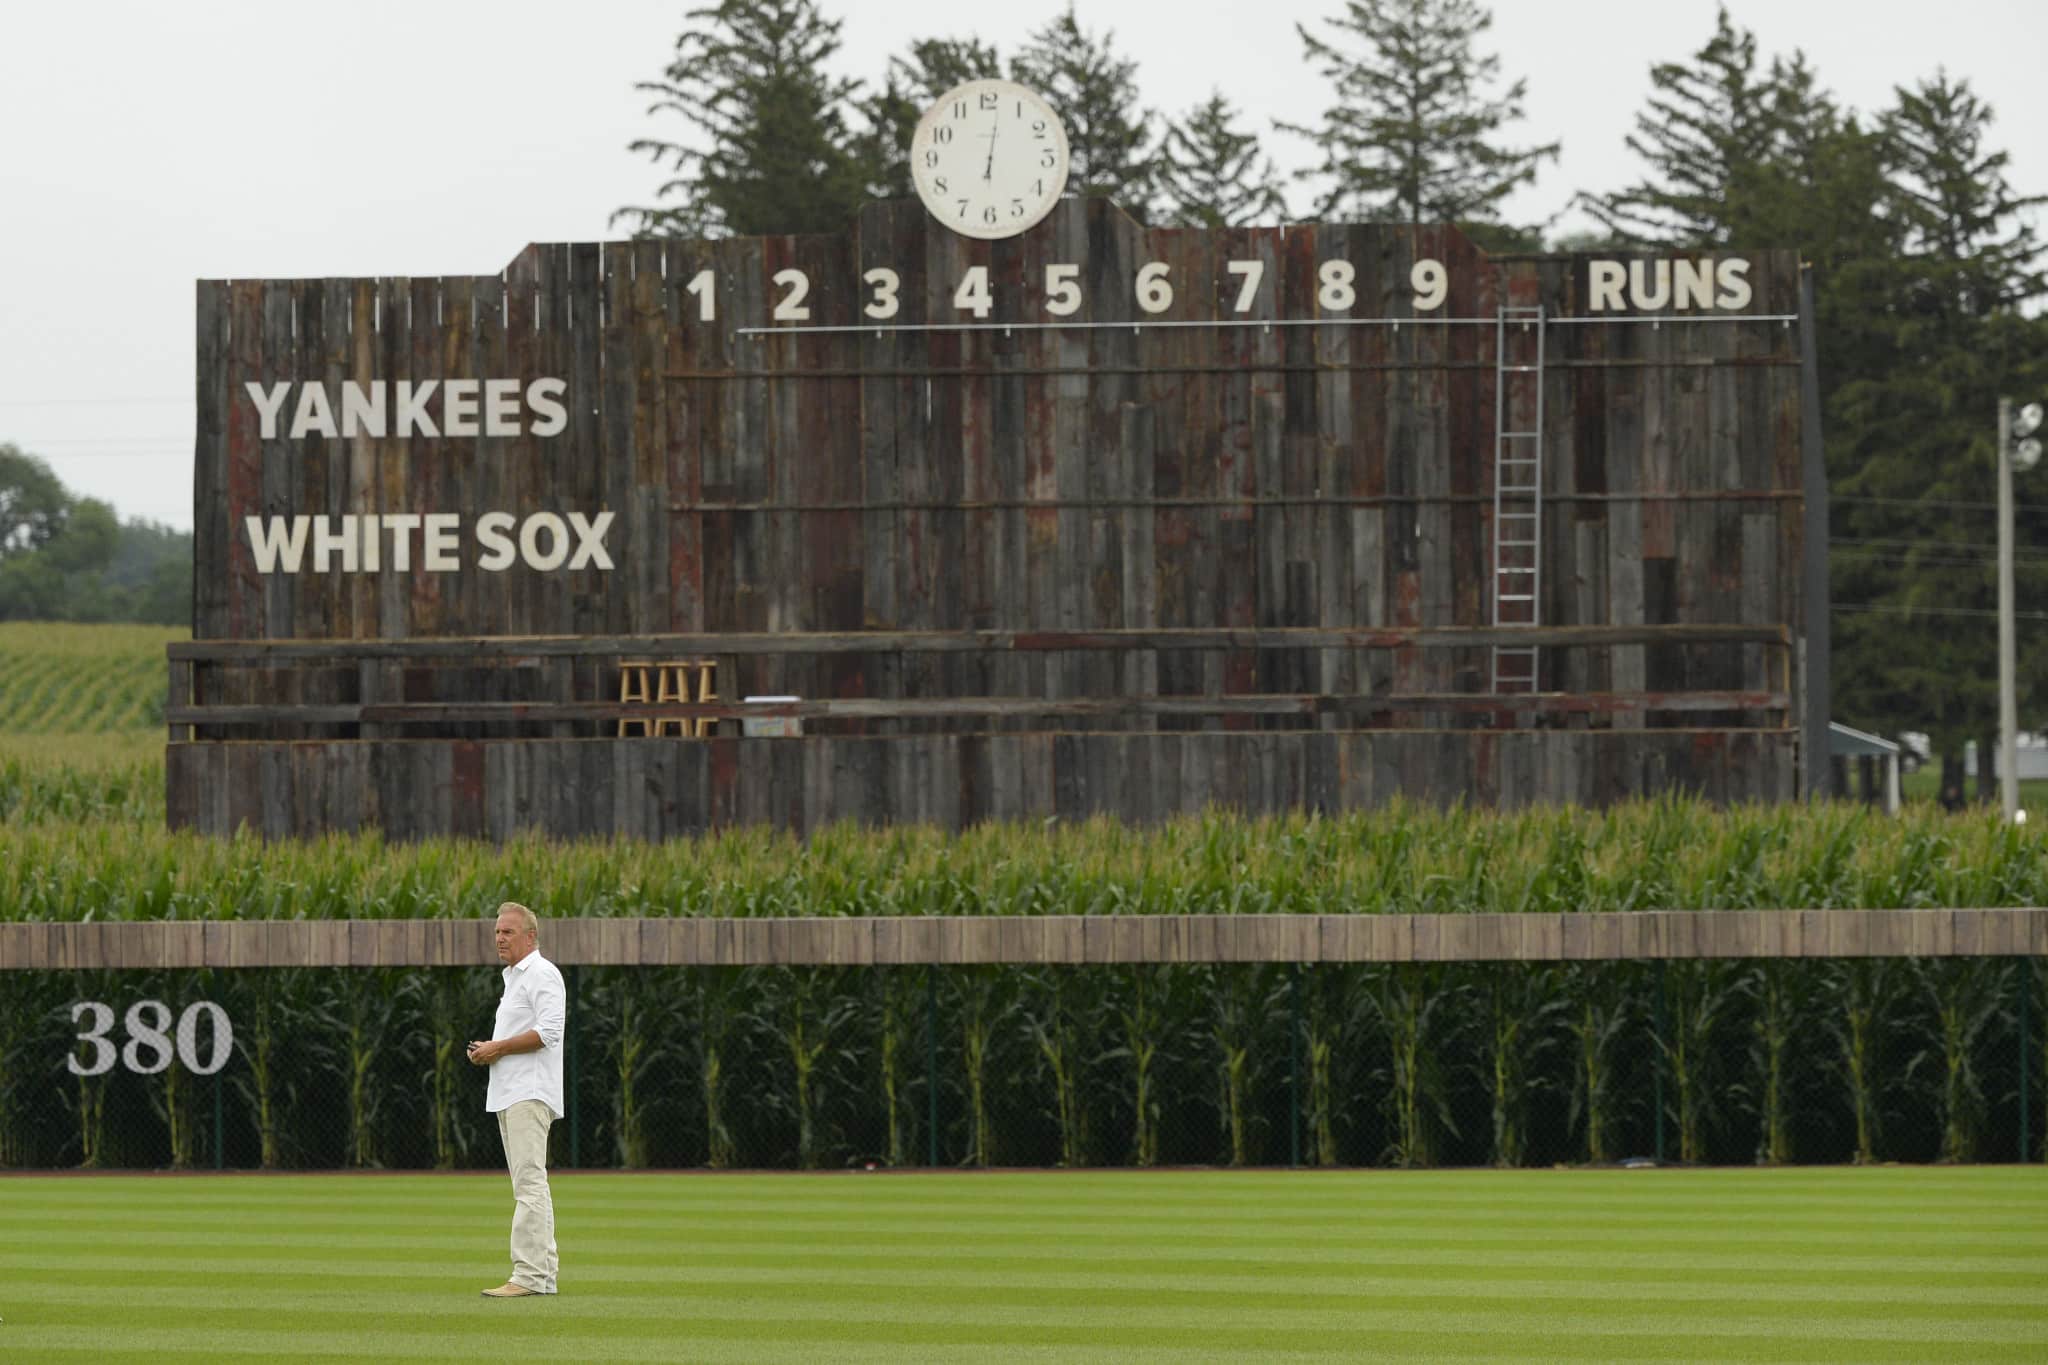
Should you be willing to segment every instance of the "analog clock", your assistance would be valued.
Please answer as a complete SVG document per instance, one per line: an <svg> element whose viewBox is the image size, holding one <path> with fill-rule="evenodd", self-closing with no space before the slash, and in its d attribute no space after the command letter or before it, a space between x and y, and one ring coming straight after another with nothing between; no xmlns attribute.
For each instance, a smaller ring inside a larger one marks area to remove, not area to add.
<svg viewBox="0 0 2048 1365"><path fill-rule="evenodd" d="M920 197L939 222L964 235L984 239L1005 238L1025 231L1045 217L1064 191L1069 169L1069 147L1063 126L1051 107L1037 94L1011 81L980 79L963 83L940 98L921 118L910 148L912 175Z"/></svg>

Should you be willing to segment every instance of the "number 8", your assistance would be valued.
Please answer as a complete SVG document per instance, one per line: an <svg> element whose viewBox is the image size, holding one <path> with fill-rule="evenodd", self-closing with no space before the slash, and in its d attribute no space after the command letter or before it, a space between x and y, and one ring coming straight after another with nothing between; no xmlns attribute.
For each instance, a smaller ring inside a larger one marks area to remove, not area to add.
<svg viewBox="0 0 2048 1365"><path fill-rule="evenodd" d="M1329 311L1348 311L1357 300L1354 287L1355 267L1346 260L1331 260L1322 264L1318 273L1321 286L1318 296L1319 308Z"/></svg>
<svg viewBox="0 0 2048 1365"><path fill-rule="evenodd" d="M173 1050L168 1033L172 1023L171 1011L162 1001L144 1000L131 1005L126 1013L125 1024L129 1037L122 1050L122 1060L128 1070L141 1074L156 1074L168 1068L173 1060ZM154 1053L155 1061L146 1066L141 1059L144 1049ZM153 1015L155 1021L152 1025L144 1020L145 1011Z"/></svg>

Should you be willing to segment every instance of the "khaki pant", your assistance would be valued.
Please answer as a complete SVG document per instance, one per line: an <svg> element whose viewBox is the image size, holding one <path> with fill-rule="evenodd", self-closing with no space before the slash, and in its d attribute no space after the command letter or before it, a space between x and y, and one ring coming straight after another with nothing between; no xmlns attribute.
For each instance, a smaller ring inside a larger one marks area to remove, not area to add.
<svg viewBox="0 0 2048 1365"><path fill-rule="evenodd" d="M552 1204L546 1169L548 1134L555 1117L544 1100L522 1100L497 1113L498 1122L516 1202L511 1231L512 1282L540 1293L556 1293L557 1259Z"/></svg>

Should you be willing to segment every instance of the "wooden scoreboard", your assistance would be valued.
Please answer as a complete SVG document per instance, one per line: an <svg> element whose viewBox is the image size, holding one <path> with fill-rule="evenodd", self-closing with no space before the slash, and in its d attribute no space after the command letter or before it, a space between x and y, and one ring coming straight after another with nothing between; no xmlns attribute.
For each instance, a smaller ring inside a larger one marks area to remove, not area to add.
<svg viewBox="0 0 2048 1365"><path fill-rule="evenodd" d="M1726 801L1791 799L1824 772L1825 619L1810 620L1825 537L1809 303L1790 252L1489 257L1451 227L1317 224L1265 229L1148 229L1104 201L1061 198L1026 231L968 237L915 201L871 204L839 234L529 246L498 276L201 282L198 293L197 583L192 644L173 646L169 805L173 825L294 835L375 825L398 837L544 831L660 837L736 823L937 822L1111 813L1141 822L1219 804L1251 813L1411 800L1598 804L1677 787ZM649 690L685 662L691 686Z"/></svg>

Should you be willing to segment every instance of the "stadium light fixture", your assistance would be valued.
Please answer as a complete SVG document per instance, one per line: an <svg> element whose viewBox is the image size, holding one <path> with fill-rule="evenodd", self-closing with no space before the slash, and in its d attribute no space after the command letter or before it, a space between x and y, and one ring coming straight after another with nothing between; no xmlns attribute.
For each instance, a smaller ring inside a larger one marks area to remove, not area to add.
<svg viewBox="0 0 2048 1365"><path fill-rule="evenodd" d="M1998 649L2000 726L1999 765L2002 815L2007 824L2025 820L2018 806L2017 757L2016 660L2014 617L2013 471L2029 471L2039 463L2042 452L2041 430L2044 418L2044 405L2037 401L2016 406L2010 398L1999 399L1997 465L1998 491Z"/></svg>
<svg viewBox="0 0 2048 1365"><path fill-rule="evenodd" d="M2013 420L2012 427L2013 446L2012 455L2015 468L2021 471L2031 470L2039 463L2044 443L2036 434L2041 429L2044 418L2044 405L2038 401L2021 406Z"/></svg>

